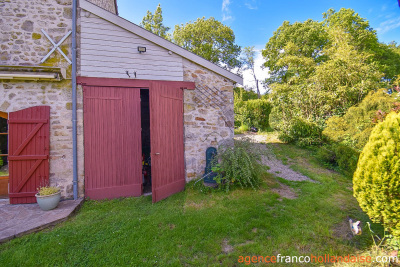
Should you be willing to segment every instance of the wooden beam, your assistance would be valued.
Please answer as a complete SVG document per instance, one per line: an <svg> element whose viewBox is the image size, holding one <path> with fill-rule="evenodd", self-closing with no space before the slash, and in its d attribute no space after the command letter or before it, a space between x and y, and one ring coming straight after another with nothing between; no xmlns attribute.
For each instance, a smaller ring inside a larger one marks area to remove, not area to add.
<svg viewBox="0 0 400 267"><path fill-rule="evenodd" d="M166 85L173 86L177 88L193 90L195 89L195 82L177 81L160 81L133 79L129 79L107 78L85 77L78 76L77 79L77 83L86 86L114 87L119 87L142 88L150 88L150 83L153 82L161 83Z"/></svg>

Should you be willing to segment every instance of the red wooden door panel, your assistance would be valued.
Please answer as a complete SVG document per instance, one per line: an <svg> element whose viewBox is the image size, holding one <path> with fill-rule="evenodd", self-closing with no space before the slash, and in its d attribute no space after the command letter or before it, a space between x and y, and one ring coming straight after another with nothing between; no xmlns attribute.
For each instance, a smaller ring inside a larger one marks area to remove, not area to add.
<svg viewBox="0 0 400 267"><path fill-rule="evenodd" d="M178 87L167 85L160 82L152 82L149 90L150 94L150 122L151 144L152 192L153 203L159 201L173 194L184 190L185 184L184 157L183 122L183 90Z"/></svg>
<svg viewBox="0 0 400 267"><path fill-rule="evenodd" d="M84 86L84 130L85 162L85 195L93 199L115 198L119 197L138 196L142 195L142 183L141 138L141 121L140 98L140 90L135 88L102 87L88 86Z"/></svg>
<svg viewBox="0 0 400 267"><path fill-rule="evenodd" d="M14 112L9 113L9 170L9 196L11 204L35 203L36 199L34 196L39 186L48 185L49 179L49 147L50 143L49 139L50 131L49 125L50 113L50 106L38 106Z"/></svg>

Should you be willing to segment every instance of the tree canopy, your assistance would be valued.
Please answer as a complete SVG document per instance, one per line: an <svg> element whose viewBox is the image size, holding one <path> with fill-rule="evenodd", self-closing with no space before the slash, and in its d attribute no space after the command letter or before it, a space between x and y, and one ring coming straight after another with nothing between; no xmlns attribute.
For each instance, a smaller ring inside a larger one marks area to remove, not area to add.
<svg viewBox="0 0 400 267"><path fill-rule="evenodd" d="M379 43L376 33L370 26L368 21L361 17L351 9L342 9L336 13L332 8L323 14L324 18L322 22L311 20L293 23L285 21L274 33L261 53L266 61L265 65L270 71L270 77L265 81L272 90L271 98L273 101L275 110L272 114L279 115L281 120L289 120L295 117L300 117L317 123L323 126L326 119L334 115L341 115L350 107L358 103L372 90L379 88L382 81L394 81L395 76L400 73L400 67L398 63L400 59L399 47L395 43L388 45Z"/></svg>
<svg viewBox="0 0 400 267"><path fill-rule="evenodd" d="M229 70L240 66L240 61L238 60L241 50L240 46L235 44L235 35L232 29L211 17L207 19L203 18L199 18L195 21L186 23L187 24L176 25L173 34L173 39L175 43L188 50L204 58Z"/></svg>
<svg viewBox="0 0 400 267"><path fill-rule="evenodd" d="M163 25L163 19L161 6L159 3L158 5L154 13L154 14L149 11L148 10L146 16L144 16L140 25L141 26L147 30L162 37L167 39L171 39L167 32L170 28Z"/></svg>

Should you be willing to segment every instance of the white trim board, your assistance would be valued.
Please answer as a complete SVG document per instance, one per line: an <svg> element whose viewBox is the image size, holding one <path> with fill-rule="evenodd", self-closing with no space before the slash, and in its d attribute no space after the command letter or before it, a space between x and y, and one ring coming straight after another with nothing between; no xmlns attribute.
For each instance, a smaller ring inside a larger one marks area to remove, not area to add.
<svg viewBox="0 0 400 267"><path fill-rule="evenodd" d="M159 36L154 34L135 24L127 20L97 6L85 0L79 0L80 8L81 8L128 31L133 33L149 41L191 61L220 75L226 78L239 84L243 85L243 78L229 71L224 69L209 61Z"/></svg>

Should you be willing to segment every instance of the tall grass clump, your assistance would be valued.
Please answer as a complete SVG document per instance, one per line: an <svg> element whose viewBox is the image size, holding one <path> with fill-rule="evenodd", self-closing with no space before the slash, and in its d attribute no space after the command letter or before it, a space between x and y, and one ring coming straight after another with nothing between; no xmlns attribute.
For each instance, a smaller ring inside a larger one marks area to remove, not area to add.
<svg viewBox="0 0 400 267"><path fill-rule="evenodd" d="M257 145L248 139L242 139L240 140L235 140L233 145L229 145L221 146L218 151L218 156L214 161L212 170L218 174L215 179L219 186L219 188L227 192L236 187L258 189L261 180L261 176L266 169L261 162L261 152Z"/></svg>

